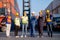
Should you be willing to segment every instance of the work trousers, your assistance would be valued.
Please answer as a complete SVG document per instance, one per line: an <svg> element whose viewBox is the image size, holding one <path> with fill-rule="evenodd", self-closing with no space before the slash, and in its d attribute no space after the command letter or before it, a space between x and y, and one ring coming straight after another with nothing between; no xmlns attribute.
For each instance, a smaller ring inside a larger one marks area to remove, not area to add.
<svg viewBox="0 0 60 40"><path fill-rule="evenodd" d="M18 36L18 32L20 27L16 25L15 26L15 36Z"/></svg>
<svg viewBox="0 0 60 40"><path fill-rule="evenodd" d="M10 34L11 24L6 24L7 28L6 26L6 36L10 36Z"/></svg>
<svg viewBox="0 0 60 40"><path fill-rule="evenodd" d="M52 37L52 23L48 22L47 25L48 36L51 37Z"/></svg>

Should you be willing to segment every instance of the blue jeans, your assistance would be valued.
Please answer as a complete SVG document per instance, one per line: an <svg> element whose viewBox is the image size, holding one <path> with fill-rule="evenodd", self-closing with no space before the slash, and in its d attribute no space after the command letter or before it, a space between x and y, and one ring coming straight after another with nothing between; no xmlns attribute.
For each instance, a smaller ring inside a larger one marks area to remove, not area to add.
<svg viewBox="0 0 60 40"><path fill-rule="evenodd" d="M52 23L51 22L47 22L47 26L48 36L51 36L52 38Z"/></svg>
<svg viewBox="0 0 60 40"><path fill-rule="evenodd" d="M27 35L27 30L28 24L23 24L22 27L22 35L25 35L23 34Z"/></svg>
<svg viewBox="0 0 60 40"><path fill-rule="evenodd" d="M31 27L30 28L31 32L31 36L35 36L35 23L31 23Z"/></svg>

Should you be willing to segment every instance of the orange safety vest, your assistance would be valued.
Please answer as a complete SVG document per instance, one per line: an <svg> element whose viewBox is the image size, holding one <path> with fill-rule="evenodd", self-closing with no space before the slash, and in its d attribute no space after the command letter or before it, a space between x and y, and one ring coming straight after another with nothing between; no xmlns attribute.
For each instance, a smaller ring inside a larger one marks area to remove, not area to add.
<svg viewBox="0 0 60 40"><path fill-rule="evenodd" d="M8 16L7 18L7 22L10 23L11 23L11 16Z"/></svg>

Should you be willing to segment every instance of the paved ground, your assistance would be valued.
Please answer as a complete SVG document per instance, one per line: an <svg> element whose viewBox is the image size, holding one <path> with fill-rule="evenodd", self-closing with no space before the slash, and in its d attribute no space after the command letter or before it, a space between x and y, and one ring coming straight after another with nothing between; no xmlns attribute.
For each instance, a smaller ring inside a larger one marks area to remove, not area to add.
<svg viewBox="0 0 60 40"><path fill-rule="evenodd" d="M22 38L20 36L19 38L15 38L14 33L15 32L11 32L11 37L7 38L5 34L5 32L0 32L0 40L60 40L60 33L55 33L54 31L53 36L52 38L47 36L47 32L46 34L45 32L43 36L45 37L41 38L37 37L38 33L36 33L36 37L30 37L28 32L28 37L24 38L26 37ZM19 33L19 36L21 35L20 31Z"/></svg>

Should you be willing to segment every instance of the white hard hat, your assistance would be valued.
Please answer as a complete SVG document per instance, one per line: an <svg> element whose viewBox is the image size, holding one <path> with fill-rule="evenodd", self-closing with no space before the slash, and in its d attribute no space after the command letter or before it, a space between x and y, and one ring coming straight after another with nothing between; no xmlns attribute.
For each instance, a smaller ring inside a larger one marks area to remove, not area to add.
<svg viewBox="0 0 60 40"><path fill-rule="evenodd" d="M31 12L34 13L36 12Z"/></svg>

